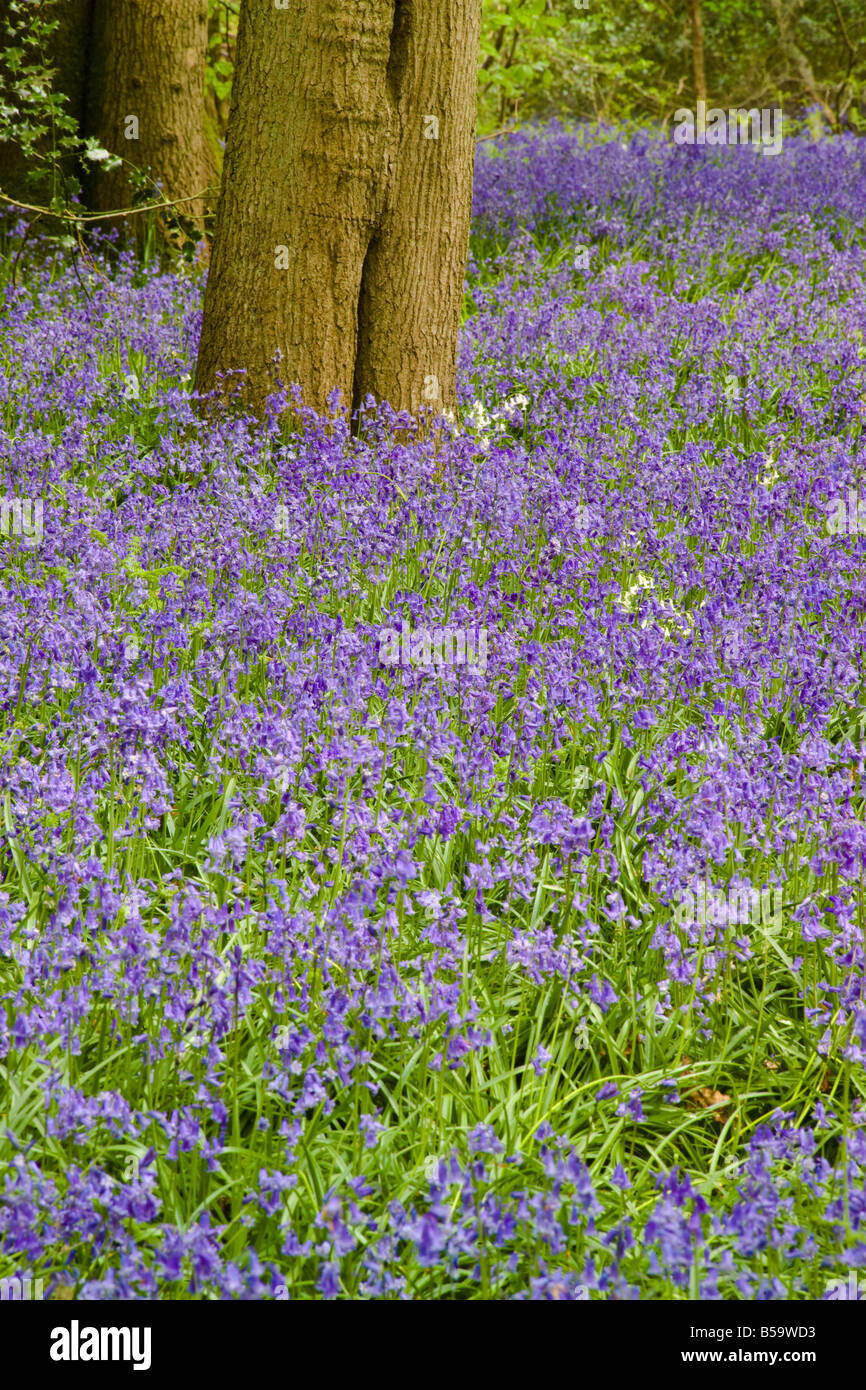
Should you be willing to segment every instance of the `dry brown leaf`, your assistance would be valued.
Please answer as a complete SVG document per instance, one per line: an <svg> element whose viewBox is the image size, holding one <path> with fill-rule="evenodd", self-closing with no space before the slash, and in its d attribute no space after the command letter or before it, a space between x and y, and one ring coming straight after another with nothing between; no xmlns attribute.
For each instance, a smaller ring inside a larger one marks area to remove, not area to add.
<svg viewBox="0 0 866 1390"><path fill-rule="evenodd" d="M692 1109L707 1109L714 1106L730 1106L731 1096L709 1087L700 1087L685 1096L687 1106ZM730 1109L718 1109L713 1112L712 1118L716 1123L723 1124L730 1116Z"/></svg>
<svg viewBox="0 0 866 1390"><path fill-rule="evenodd" d="M694 1079L687 1076L680 1079L679 1084L683 1094L683 1098L688 1108L693 1110L706 1109L716 1106L731 1107L731 1096L707 1086L697 1087L690 1091L685 1091L685 1086L689 1081ZM717 1124L724 1124L730 1116L730 1108L714 1110L712 1117ZM684 1054L681 1058L681 1065L691 1065L691 1059Z"/></svg>

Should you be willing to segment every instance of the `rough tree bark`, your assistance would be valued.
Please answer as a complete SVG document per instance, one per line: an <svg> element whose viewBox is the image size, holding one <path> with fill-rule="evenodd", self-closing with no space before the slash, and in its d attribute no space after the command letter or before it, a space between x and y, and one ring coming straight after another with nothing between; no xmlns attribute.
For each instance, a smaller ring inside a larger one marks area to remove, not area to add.
<svg viewBox="0 0 866 1390"><path fill-rule="evenodd" d="M183 198L207 188L213 168L202 125L207 37L207 0L94 0L91 65L88 84L87 129L106 149L140 168L150 167L153 177L161 182L167 199ZM132 194L126 167L113 171L95 169L88 200L96 212L129 207ZM204 211L204 199L185 204L183 210L200 225Z"/></svg>
<svg viewBox="0 0 866 1390"><path fill-rule="evenodd" d="M245 405L260 413L274 385L273 356L280 354L279 377L285 384L299 383L305 403L324 411L333 388L339 388L343 405L359 406L369 393L399 409L440 411L454 401L457 338L467 249L474 161L475 98L482 0L309 0L302 8L273 0L244 0L222 185L206 292L196 388L226 394L236 382L220 382L220 373L243 368L246 374L241 392Z"/></svg>

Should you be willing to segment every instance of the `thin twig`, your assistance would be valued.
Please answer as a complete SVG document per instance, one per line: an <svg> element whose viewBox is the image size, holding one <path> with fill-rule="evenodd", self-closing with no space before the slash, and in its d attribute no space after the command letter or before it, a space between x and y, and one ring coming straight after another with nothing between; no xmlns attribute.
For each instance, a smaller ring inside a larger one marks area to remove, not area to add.
<svg viewBox="0 0 866 1390"><path fill-rule="evenodd" d="M79 214L56 211L52 209L23 203L0 192L0 201L25 210L52 217L62 221L77 223L106 220L111 218L124 217L154 210L160 210L202 198L213 190L210 186L195 194L180 198L115 211L87 214Z"/></svg>
<svg viewBox="0 0 866 1390"><path fill-rule="evenodd" d="M476 142L477 143L513 133L519 130L519 126L511 126L483 136L477 137Z"/></svg>

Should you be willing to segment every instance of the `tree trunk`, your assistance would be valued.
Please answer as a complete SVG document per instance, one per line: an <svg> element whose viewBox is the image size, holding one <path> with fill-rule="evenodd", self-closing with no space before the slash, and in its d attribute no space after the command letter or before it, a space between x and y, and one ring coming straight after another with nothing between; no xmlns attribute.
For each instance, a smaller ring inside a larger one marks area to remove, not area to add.
<svg viewBox="0 0 866 1390"><path fill-rule="evenodd" d="M475 94L482 0L309 0L303 9L269 0L246 0L242 8L223 179L206 294L196 389L229 394L232 383L219 381L219 374L242 368L246 374L240 396L258 414L275 385L274 358L279 355L279 379L300 385L304 402L323 412L337 387L344 406L360 404L369 392L400 410L441 409L454 401L457 334L466 260L474 160Z"/></svg>
<svg viewBox="0 0 866 1390"><path fill-rule="evenodd" d="M59 24L51 37L51 51L44 56L54 70L53 90L66 96L66 109L80 126L84 116L91 19L92 0L64 0L54 11ZM14 141L0 142L0 186L8 196L20 198L27 202L45 202L53 195L49 175L33 184L25 183L26 164L19 146ZM0 0L0 39L10 16L10 0ZM9 73L4 71L4 86L8 91Z"/></svg>
<svg viewBox="0 0 866 1390"><path fill-rule="evenodd" d="M89 201L96 212L129 207L133 191L129 178L129 165L151 170L151 178L159 181L166 199L185 199L206 189L212 169L203 128L203 110L207 31L207 0L94 0L93 43L88 95L87 129L106 149L126 160L128 165L114 171L94 170ZM178 210L201 226L205 199L199 198L182 204Z"/></svg>
<svg viewBox="0 0 866 1390"><path fill-rule="evenodd" d="M205 94L205 108L204 125L210 160L213 172L212 181L218 185L222 169L224 144L230 107L230 97L218 97L212 87L207 87ZM212 59L230 59L230 51L225 39L221 10L214 10L209 14L208 29L208 53Z"/></svg>
<svg viewBox="0 0 866 1390"><path fill-rule="evenodd" d="M805 91L818 106L832 128L837 126L836 114L819 91L810 62L806 54L798 46L795 35L796 21L785 13L781 0L771 0L777 21L782 49L794 68Z"/></svg>
<svg viewBox="0 0 866 1390"><path fill-rule="evenodd" d="M707 103L707 86L706 81L701 0L690 0L692 44L693 73L696 99Z"/></svg>

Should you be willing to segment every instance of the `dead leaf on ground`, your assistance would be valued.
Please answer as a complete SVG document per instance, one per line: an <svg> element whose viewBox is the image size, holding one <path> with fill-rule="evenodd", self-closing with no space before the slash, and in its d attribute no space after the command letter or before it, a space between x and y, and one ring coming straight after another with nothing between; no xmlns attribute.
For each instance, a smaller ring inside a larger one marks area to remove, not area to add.
<svg viewBox="0 0 866 1390"><path fill-rule="evenodd" d="M732 1098L727 1094L708 1086L696 1087L690 1091L684 1090L685 1084L694 1079L687 1076L680 1079L679 1083L687 1109L702 1110L717 1106L726 1108L714 1109L712 1117L717 1124L723 1124L730 1118ZM691 1064L691 1059L683 1055L680 1063L687 1066Z"/></svg>
<svg viewBox="0 0 866 1390"><path fill-rule="evenodd" d="M714 1106L730 1106L731 1096L709 1087L702 1087L684 1096L689 1109L707 1109ZM712 1117L716 1123L723 1124L730 1116L731 1112L729 1108L714 1110Z"/></svg>

